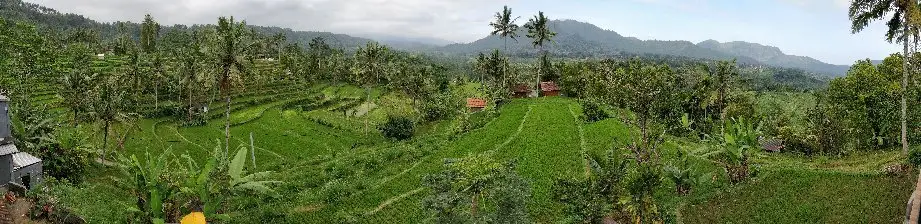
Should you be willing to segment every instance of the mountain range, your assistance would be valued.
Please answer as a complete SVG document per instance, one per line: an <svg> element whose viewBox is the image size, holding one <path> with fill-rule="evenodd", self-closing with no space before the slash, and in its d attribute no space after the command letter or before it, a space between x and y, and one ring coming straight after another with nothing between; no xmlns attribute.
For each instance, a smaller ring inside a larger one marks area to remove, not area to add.
<svg viewBox="0 0 921 224"><path fill-rule="evenodd" d="M778 47L738 41L723 43L712 40L708 40L697 44L687 41L642 40L634 37L627 37L610 30L606 30L592 24L571 20L554 20L549 23L552 30L557 33L554 43L547 44L544 48L555 55L577 57L602 56L625 54L652 55L664 55L717 60L727 60L736 59L739 63L801 69L826 75L830 77L843 76L850 66L829 64L809 57L784 54ZM509 39L506 47L506 41L497 36L488 36L470 43L454 44L437 49L436 52L448 54L472 54L493 49L507 49L511 54L526 55L535 55L538 51L531 45L531 39L525 36L526 30L519 30L516 40Z"/></svg>

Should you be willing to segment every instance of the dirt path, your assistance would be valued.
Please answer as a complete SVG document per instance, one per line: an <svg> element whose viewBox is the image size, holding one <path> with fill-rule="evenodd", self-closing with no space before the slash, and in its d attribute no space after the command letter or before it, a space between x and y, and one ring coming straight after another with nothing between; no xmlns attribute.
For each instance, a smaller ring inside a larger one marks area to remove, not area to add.
<svg viewBox="0 0 921 224"><path fill-rule="evenodd" d="M525 115L523 116L521 121L515 133L510 136L502 143L496 146L494 150L498 150L504 147L510 143L520 135L520 134L523 130L524 125L530 115L533 108L533 105L529 105L528 109Z"/></svg>
<svg viewBox="0 0 921 224"><path fill-rule="evenodd" d="M424 158L419 159L419 161L415 163L410 167L397 174L391 176L386 178L373 187L372 186L371 190L375 190L381 187L385 184L392 180L400 177L400 176L404 175L415 168L419 165L424 162L428 159L428 157L424 157Z"/></svg>
<svg viewBox="0 0 921 224"><path fill-rule="evenodd" d="M374 209L366 213L367 216L373 215L378 212L384 209L390 205L405 198L421 192L421 191L425 189L421 187L405 193L388 199L383 202L378 206Z"/></svg>
<svg viewBox="0 0 921 224"><path fill-rule="evenodd" d="M567 106L570 114L571 114L578 129L580 140L580 149L581 147L580 153L583 158L584 166L584 174L587 178L589 176L591 171L589 161L587 157L587 148L582 124L578 117L573 110L571 106Z"/></svg>

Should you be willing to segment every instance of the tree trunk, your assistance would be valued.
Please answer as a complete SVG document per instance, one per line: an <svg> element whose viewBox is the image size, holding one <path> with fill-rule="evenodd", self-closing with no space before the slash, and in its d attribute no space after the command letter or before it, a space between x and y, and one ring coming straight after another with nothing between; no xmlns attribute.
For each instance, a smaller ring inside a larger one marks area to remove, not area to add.
<svg viewBox="0 0 921 224"><path fill-rule="evenodd" d="M226 158L227 154L229 150L230 127L230 110L231 98L230 94L226 94L226 98L225 123L225 146L224 157Z"/></svg>
<svg viewBox="0 0 921 224"><path fill-rule="evenodd" d="M366 111L364 115L363 116L365 117L364 121L365 127L364 134L367 136L369 132L369 122L368 118L369 118L368 114L370 111L370 104L371 100L370 99L371 91L369 87L366 87Z"/></svg>
<svg viewBox="0 0 921 224"><path fill-rule="evenodd" d="M901 85L902 89L901 100L901 132L902 154L907 156L908 152L907 127L907 120L906 109L907 111L906 96L908 91L907 87L908 77L909 72L908 69L908 60L910 57L908 50L908 34L903 34L907 36L905 36L903 42L903 77ZM908 30L908 26L906 22L903 26L906 32Z"/></svg>
<svg viewBox="0 0 921 224"><path fill-rule="evenodd" d="M919 213L921 209L921 173L919 173L919 178L916 184L914 192L915 192L910 200L911 204L911 209L909 213L909 223L918 223L919 217Z"/></svg>
<svg viewBox="0 0 921 224"><path fill-rule="evenodd" d="M105 120L104 123L104 143L102 149L102 156L101 158L104 163L106 156L107 144L107 140L109 132L110 123L109 120Z"/></svg>
<svg viewBox="0 0 921 224"><path fill-rule="evenodd" d="M158 110L159 110L158 97L159 80L158 80L156 81L155 82L154 92L155 104L155 109Z"/></svg>
<svg viewBox="0 0 921 224"><path fill-rule="evenodd" d="M535 95L539 97L540 93L540 76L542 72L543 66L543 56L539 56L538 69L538 73L537 71L536 78ZM544 54L543 50L543 46L541 46L539 51L540 51L541 54Z"/></svg>
<svg viewBox="0 0 921 224"><path fill-rule="evenodd" d="M478 194L473 194L471 204L471 216L475 221L477 217L478 201Z"/></svg>
<svg viewBox="0 0 921 224"><path fill-rule="evenodd" d="M188 101L189 103L187 109L188 109L187 114L187 121L190 122L192 121L193 104L192 95L192 88L190 85L188 88ZM190 84L192 80L190 78L189 80Z"/></svg>
<svg viewBox="0 0 921 224"><path fill-rule="evenodd" d="M75 108L73 108L73 124L75 128L78 127L78 110Z"/></svg>

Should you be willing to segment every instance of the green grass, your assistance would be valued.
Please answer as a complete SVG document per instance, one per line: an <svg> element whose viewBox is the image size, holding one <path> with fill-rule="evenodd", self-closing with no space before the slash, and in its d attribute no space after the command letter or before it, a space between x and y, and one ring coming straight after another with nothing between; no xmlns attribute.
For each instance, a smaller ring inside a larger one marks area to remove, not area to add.
<svg viewBox="0 0 921 224"><path fill-rule="evenodd" d="M681 212L684 223L900 223L904 216L906 202L912 190L915 180L912 175L893 177L873 175L786 170L784 171L767 171L757 180L738 187L685 207Z"/></svg>
<svg viewBox="0 0 921 224"><path fill-rule="evenodd" d="M277 96L309 96L311 91L287 90L270 93L274 96L240 95L241 103L234 102L232 115L231 145L248 144L251 132L255 139L257 166L254 171L277 171L273 178L284 181L277 189L284 197L274 198L250 196L229 202L238 212L233 215L236 223L329 223L353 218L363 223L419 223L431 218L421 208L421 200L428 192L421 185L422 177L441 170L445 159L462 157L476 153L492 152L500 160L517 160L519 173L530 182L532 197L528 205L532 220L541 223L564 223L563 208L549 197L556 178L580 178L585 176L584 153L602 153L630 142L628 133L635 130L614 118L587 124L577 119L582 110L576 100L559 97L513 100L503 106L499 114L483 127L464 134L451 134L458 121L450 120L421 125L414 140L403 142L390 142L375 132L363 134L363 117L344 116L341 110L353 108L364 101L364 90L355 86L319 86L312 87L312 93L323 94L326 103L310 111L284 110L280 105L297 98ZM717 181L698 188L692 196L678 197L671 193L673 184L666 181L656 195L665 206L679 208L684 223L883 223L895 221L901 213L914 179L910 177L889 177L878 174L882 167L903 160L897 152L879 152L854 155L849 157L804 157L782 154L766 154L753 159L764 171L753 181L736 186L727 186L719 167L707 160L694 158L693 163L699 170L716 174ZM164 119L142 119L126 144L125 154L160 153L169 148L175 154L188 154L194 158L206 158L218 144L224 141L224 121L220 117L201 127L177 127L175 123ZM93 223L117 222L124 219L124 202L132 201L125 192L112 186L111 171L92 171L100 173L82 185L54 187L54 191L64 203ZM411 102L403 95L376 91L374 98L381 106L367 114L375 123L383 120L387 114L411 111ZM672 159L678 150L695 149L696 143L670 137L662 152L664 160ZM469 91L469 86L456 91Z"/></svg>

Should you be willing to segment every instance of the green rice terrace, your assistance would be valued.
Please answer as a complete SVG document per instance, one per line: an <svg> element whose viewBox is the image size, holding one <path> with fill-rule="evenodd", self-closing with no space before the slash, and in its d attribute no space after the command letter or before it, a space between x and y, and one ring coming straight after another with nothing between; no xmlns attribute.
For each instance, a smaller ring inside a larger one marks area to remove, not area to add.
<svg viewBox="0 0 921 224"><path fill-rule="evenodd" d="M890 54L882 60L859 60L850 65L834 65L804 56L786 55L776 47L744 42L640 40L576 20L552 20L542 10L519 21L508 5L495 12L488 37L465 43L432 45L394 40L379 41L345 35L248 24L244 19L225 16L201 25L162 25L148 13L141 22L103 22L18 0L0 0L0 109L0 223L140 223L145 224L280 223L915 223L921 214L921 76L917 76L921 54L910 51L908 37L917 39L921 10L903 1L852 1L848 14L854 33L881 20L889 21L889 39L904 44L904 52ZM355 1L337 1L316 5L347 4L350 11L381 4L356 5ZM382 8L415 9L395 0ZM464 16L449 20L481 21ZM101 3L73 3L102 8ZM267 8L259 14L277 15Z"/></svg>

